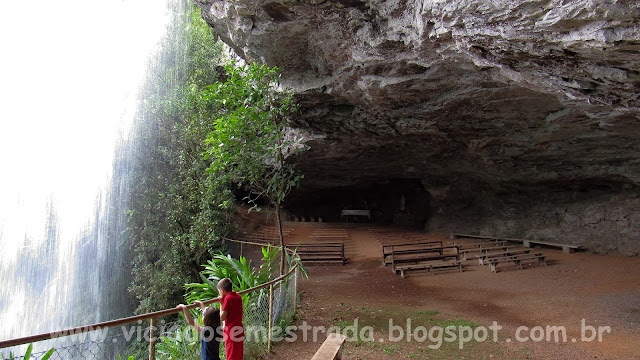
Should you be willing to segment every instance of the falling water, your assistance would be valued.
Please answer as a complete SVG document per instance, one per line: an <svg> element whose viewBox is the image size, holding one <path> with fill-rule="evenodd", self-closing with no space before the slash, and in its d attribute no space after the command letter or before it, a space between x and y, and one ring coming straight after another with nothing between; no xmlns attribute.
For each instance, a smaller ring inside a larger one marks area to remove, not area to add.
<svg viewBox="0 0 640 360"><path fill-rule="evenodd" d="M0 341L131 315L132 309L127 293L129 270L127 265L129 248L124 235L129 162L132 157L129 137L138 102L138 90L145 75L149 57L165 32L171 13L185 4L183 0L131 0L91 1L71 0L51 1L38 0L29 2L4 2L0 11L0 33L3 49L0 59L0 154Z"/></svg>

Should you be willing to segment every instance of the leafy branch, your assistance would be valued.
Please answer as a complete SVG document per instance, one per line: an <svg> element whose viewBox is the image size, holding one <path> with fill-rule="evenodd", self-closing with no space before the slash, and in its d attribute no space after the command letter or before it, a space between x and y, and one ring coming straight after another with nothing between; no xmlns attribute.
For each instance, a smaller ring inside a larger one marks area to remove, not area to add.
<svg viewBox="0 0 640 360"><path fill-rule="evenodd" d="M299 185L303 177L294 164L285 160L301 148L302 138L287 132L287 120L296 110L291 91L281 88L278 68L255 64L248 66L236 66L232 64L226 67L227 81L205 87L201 93L202 99L216 107L221 115L214 122L214 129L206 140L205 159L212 161L208 171L215 174L220 181L228 181L248 188L252 195L244 198L256 208L258 199L265 199L275 207L277 225L280 237L280 247L283 254L280 269L281 275L285 270L284 242L282 234L281 205L288 194Z"/></svg>

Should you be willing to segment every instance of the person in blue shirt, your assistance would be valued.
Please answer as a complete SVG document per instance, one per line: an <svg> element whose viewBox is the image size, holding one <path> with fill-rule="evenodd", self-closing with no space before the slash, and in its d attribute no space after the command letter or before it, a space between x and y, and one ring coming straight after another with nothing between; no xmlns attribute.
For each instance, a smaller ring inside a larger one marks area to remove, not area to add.
<svg viewBox="0 0 640 360"><path fill-rule="evenodd" d="M201 301L196 301L195 304L199 305L202 310L203 318L203 326L198 325L194 320L186 306L182 304L178 305L177 308L183 311L185 317L188 324L192 327L197 330L201 337L201 360L220 360L219 353L220 338L219 334L221 334L220 323L220 311L215 307L206 307Z"/></svg>

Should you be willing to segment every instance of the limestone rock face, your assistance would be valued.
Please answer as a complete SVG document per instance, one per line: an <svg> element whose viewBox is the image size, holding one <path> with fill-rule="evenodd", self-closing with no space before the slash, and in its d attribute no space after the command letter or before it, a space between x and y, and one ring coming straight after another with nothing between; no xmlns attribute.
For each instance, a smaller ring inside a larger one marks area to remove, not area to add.
<svg viewBox="0 0 640 360"><path fill-rule="evenodd" d="M606 219L603 197L637 198L640 177L640 2L628 0L366 0L243 0L227 1L197 0L208 23L237 54L248 61L280 66L285 85L293 89L302 108L292 125L309 132L308 149L299 158L306 178L300 197L306 193L385 179L419 178L431 197L432 224L450 224L455 208L486 209L493 219L512 219L506 205L516 194L524 210L528 202L548 200L548 204L538 209L577 204L583 210L592 206ZM625 231L624 224L611 231L628 234L621 252L639 252L640 244L627 239L640 236L639 230ZM515 235L553 237L560 232L534 232L521 221ZM620 216L637 212L637 202L623 201ZM567 220L553 229L570 229L571 215L562 215ZM492 220L487 219L473 229L485 229ZM589 203L595 190L599 202ZM574 195L557 197L559 191ZM460 222L452 227L465 228Z"/></svg>

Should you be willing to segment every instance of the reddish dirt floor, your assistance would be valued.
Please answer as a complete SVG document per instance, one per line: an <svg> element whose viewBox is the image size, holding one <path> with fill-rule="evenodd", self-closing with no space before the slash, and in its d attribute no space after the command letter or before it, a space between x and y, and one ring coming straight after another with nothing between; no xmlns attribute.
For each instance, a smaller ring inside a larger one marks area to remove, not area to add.
<svg viewBox="0 0 640 360"><path fill-rule="evenodd" d="M359 330L370 325L372 333L365 332L363 338L345 343L343 360L362 359L640 359L640 258L593 254L586 252L567 254L551 248L539 249L547 255L548 266L530 265L519 271L511 264L501 264L499 273L491 273L488 268L478 265L476 260L466 262L462 273L454 271L437 274L410 272L405 279L381 265L381 244L365 225L307 223L288 223L287 227L296 229L286 242L306 241L316 227L347 228L349 235L345 248L347 265L307 265L310 277L300 283L300 306L295 324L328 327L336 325L345 330L358 319ZM280 342L262 359L310 359L326 337L320 333L316 342L303 340L303 331L298 329L296 342ZM483 339L483 330L495 322L502 327L495 342L492 330L486 341L472 340L460 346L459 336L455 341L439 341L438 333L414 332L421 326L427 330L449 326L455 329L454 334L468 326ZM396 341L400 331L389 328L389 319L405 328L410 318L414 339ZM592 340L592 329L602 329L602 341ZM448 241L448 234L425 234L435 240ZM566 329L566 342L563 338L562 329ZM310 329L307 337L313 338Z"/></svg>

